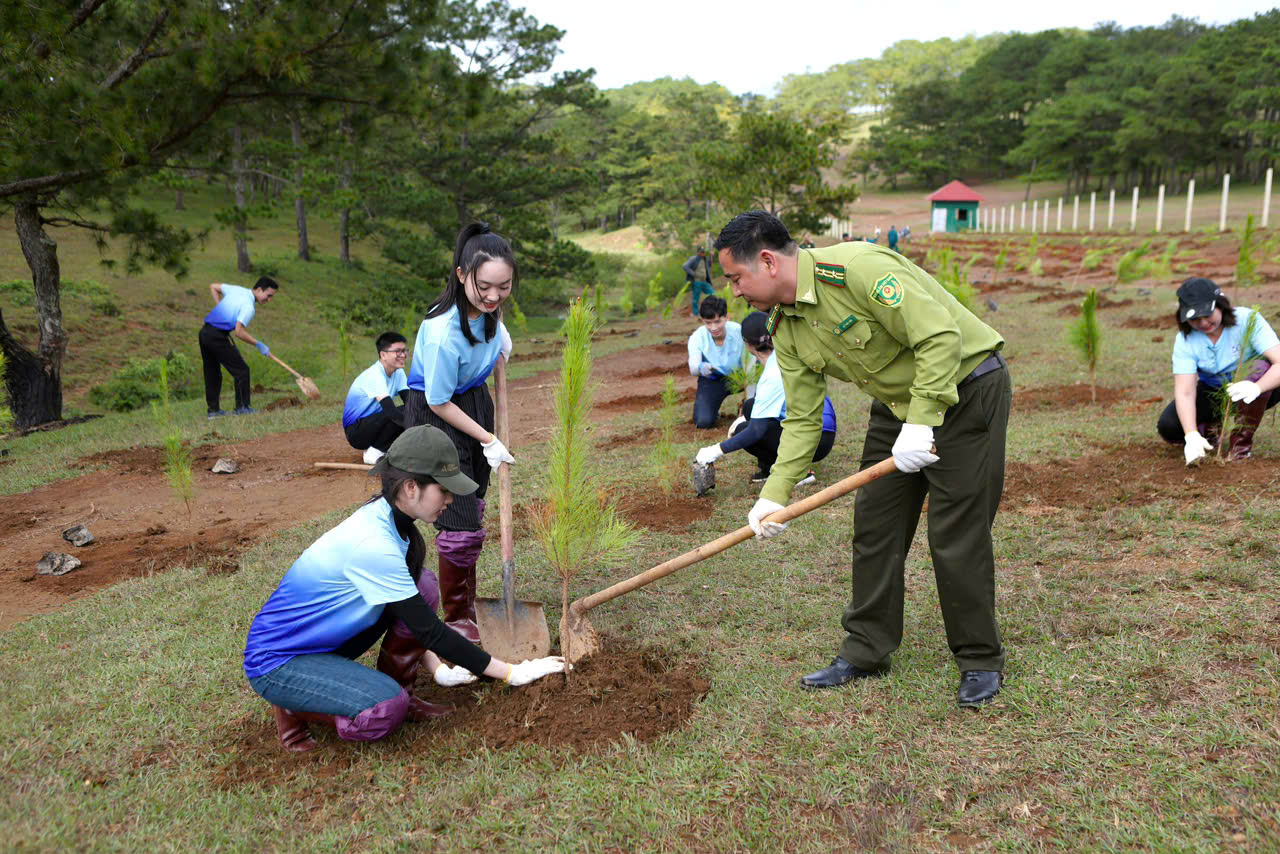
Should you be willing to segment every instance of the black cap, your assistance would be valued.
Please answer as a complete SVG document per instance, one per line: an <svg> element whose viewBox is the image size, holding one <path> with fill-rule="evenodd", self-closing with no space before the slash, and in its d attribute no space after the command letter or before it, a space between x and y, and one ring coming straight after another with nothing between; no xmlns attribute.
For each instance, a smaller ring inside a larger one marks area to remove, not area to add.
<svg viewBox="0 0 1280 854"><path fill-rule="evenodd" d="M1211 316L1215 308L1216 297L1221 294L1221 289L1210 280L1202 277L1194 277L1187 280L1178 288L1177 293L1179 301L1179 321L1186 322L1195 318Z"/></svg>
<svg viewBox="0 0 1280 854"><path fill-rule="evenodd" d="M405 430L391 445L387 453L372 466L370 474L381 474L390 466L409 473L430 476L441 486L456 495L467 495L476 491L478 486L473 480L461 472L457 449L445 433L435 426L420 425Z"/></svg>
<svg viewBox="0 0 1280 854"><path fill-rule="evenodd" d="M741 332L744 340L757 348L768 335L767 328L768 314L761 311L753 311L744 318L741 324Z"/></svg>

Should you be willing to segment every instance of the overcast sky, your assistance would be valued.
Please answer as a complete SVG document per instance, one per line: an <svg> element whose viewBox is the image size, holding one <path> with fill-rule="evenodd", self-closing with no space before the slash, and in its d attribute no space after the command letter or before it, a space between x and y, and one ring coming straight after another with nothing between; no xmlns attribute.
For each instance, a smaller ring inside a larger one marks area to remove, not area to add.
<svg viewBox="0 0 1280 854"><path fill-rule="evenodd" d="M566 31L554 71L595 67L595 82L602 90L663 77L690 77L700 83L719 82L737 95L750 91L770 96L786 74L823 71L835 64L878 55L888 46L902 39L931 40L1010 31L1033 32L1059 27L1090 28L1099 22L1114 21L1124 27L1160 25L1176 14L1208 24L1225 23L1272 9L1275 3L1222 0L1218 2L1079 0L1065 4L1004 0L980 3L937 2L840 2L813 0L650 0L623 3L616 0L510 0L540 20Z"/></svg>

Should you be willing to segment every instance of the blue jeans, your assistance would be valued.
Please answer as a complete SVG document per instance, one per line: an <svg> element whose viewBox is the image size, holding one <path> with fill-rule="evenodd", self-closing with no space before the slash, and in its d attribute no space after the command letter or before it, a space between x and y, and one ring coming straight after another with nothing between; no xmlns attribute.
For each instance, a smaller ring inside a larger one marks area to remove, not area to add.
<svg viewBox="0 0 1280 854"><path fill-rule="evenodd" d="M691 280L691 308L693 316L698 316L699 303L701 296L714 296L714 290L708 282L700 280Z"/></svg>
<svg viewBox="0 0 1280 854"><path fill-rule="evenodd" d="M698 381L693 413L694 423L697 428L706 429L715 427L721 405L729 393L727 378L721 375L710 377L699 377Z"/></svg>
<svg viewBox="0 0 1280 854"><path fill-rule="evenodd" d="M371 669L337 653L322 653L297 656L266 674L248 679L251 687L269 703L294 711L309 712L354 718L365 710L394 699L403 691L402 686L388 675Z"/></svg>

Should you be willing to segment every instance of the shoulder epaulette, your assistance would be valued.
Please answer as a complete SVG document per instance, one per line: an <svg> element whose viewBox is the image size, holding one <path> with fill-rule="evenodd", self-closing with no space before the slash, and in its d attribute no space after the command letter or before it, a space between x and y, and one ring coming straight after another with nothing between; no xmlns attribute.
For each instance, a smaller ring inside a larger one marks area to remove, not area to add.
<svg viewBox="0 0 1280 854"><path fill-rule="evenodd" d="M815 262L814 271L814 277L816 281L829 286L845 288L845 267L842 265L824 262Z"/></svg>
<svg viewBox="0 0 1280 854"><path fill-rule="evenodd" d="M766 322L766 331L771 336L773 335L782 315L781 306L777 305L771 309Z"/></svg>

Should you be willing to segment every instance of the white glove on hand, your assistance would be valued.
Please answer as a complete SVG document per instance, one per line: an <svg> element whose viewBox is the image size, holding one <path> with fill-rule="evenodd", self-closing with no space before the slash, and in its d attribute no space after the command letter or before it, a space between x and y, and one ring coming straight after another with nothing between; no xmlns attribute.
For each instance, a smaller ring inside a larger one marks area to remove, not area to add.
<svg viewBox="0 0 1280 854"><path fill-rule="evenodd" d="M1211 444L1196 430L1185 434L1184 441L1184 458L1187 466L1191 466L1204 458L1207 452L1213 449Z"/></svg>
<svg viewBox="0 0 1280 854"><path fill-rule="evenodd" d="M508 362L513 349L513 343L505 324L499 323L499 329L501 340L501 356Z"/></svg>
<svg viewBox="0 0 1280 854"><path fill-rule="evenodd" d="M699 372L700 376L710 378L715 370L711 363L707 362L702 362L699 367Z"/></svg>
<svg viewBox="0 0 1280 854"><path fill-rule="evenodd" d="M458 666L451 666L441 663L434 673L434 679L437 684L446 687L453 687L471 683L476 681L477 677L465 668Z"/></svg>
<svg viewBox="0 0 1280 854"><path fill-rule="evenodd" d="M891 451L896 467L903 473L914 473L937 461L939 457L931 452L933 441L933 428L928 426L904 423Z"/></svg>
<svg viewBox="0 0 1280 854"><path fill-rule="evenodd" d="M764 498L760 498L749 513L748 518L748 524L755 533L757 538L768 538L778 535L787 529L787 523L761 521L766 517L778 511L783 509L783 505Z"/></svg>
<svg viewBox="0 0 1280 854"><path fill-rule="evenodd" d="M513 686L525 685L550 674L564 672L567 666L562 656L550 656L548 657L527 660L519 664L513 664L509 684Z"/></svg>
<svg viewBox="0 0 1280 854"><path fill-rule="evenodd" d="M708 465L713 463L725 454L718 444L701 448L698 452L695 458L695 462L702 465Z"/></svg>
<svg viewBox="0 0 1280 854"><path fill-rule="evenodd" d="M1232 402L1241 402L1247 405L1253 402L1262 392L1261 388L1256 382L1245 380L1228 385L1226 390Z"/></svg>
<svg viewBox="0 0 1280 854"><path fill-rule="evenodd" d="M503 443L495 436L491 442L481 444L486 459L493 470L497 470L503 462L514 464L515 460Z"/></svg>

